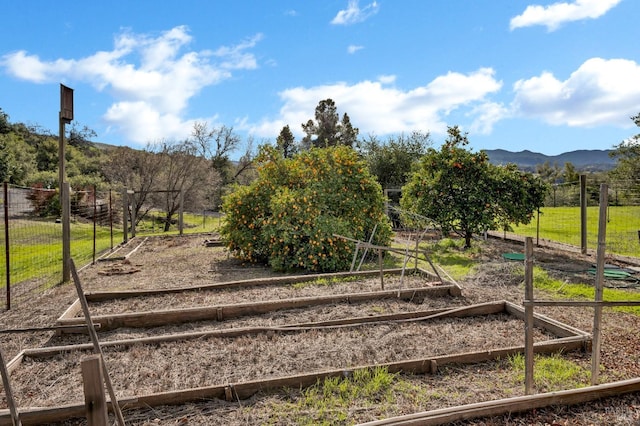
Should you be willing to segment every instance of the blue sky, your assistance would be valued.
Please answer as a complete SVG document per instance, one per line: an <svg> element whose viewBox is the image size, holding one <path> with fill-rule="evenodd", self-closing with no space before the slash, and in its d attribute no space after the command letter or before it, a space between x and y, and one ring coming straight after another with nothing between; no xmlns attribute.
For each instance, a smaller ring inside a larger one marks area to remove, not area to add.
<svg viewBox="0 0 640 426"><path fill-rule="evenodd" d="M630 117L640 113L640 52L638 48L640 0L363 0L179 1L127 0L68 2L33 0L4 2L0 30L0 106L13 122L35 123L57 134L60 82L74 89L75 120L97 131L96 141L138 147L163 139L179 140L188 137L195 121L232 127L245 140L252 138L255 144L274 140L285 124L300 138L302 123L313 117L318 102L329 97L335 101L340 114L347 112L361 136L375 135L382 139L414 130L429 131L436 146L445 139L447 125L458 125L468 133L473 149L529 150L551 155L578 149L609 149L638 132Z"/></svg>

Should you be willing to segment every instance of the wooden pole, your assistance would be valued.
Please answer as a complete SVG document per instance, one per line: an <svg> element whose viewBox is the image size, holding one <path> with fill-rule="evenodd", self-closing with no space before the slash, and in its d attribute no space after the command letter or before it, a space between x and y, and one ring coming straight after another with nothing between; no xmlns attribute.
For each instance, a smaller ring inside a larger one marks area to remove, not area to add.
<svg viewBox="0 0 640 426"><path fill-rule="evenodd" d="M132 238L136 236L136 232L137 214L136 216L137 208L137 202L134 191L129 190L128 192L131 196L130 202L131 206L131 236Z"/></svg>
<svg viewBox="0 0 640 426"><path fill-rule="evenodd" d="M102 350L99 343L97 334L88 308L88 304L85 297L76 268L72 259L70 259L69 266L82 308L88 329L94 348L95 353L99 355L102 361L104 377L104 381L108 389L111 400L111 405L119 425L124 426L125 424L121 410L115 395L104 358Z"/></svg>
<svg viewBox="0 0 640 426"><path fill-rule="evenodd" d="M586 175L580 175L580 181L579 179L580 189L580 209L581 231L581 253L586 255L587 251L587 205L586 182Z"/></svg>
<svg viewBox="0 0 640 426"><path fill-rule="evenodd" d="M104 377L102 371L102 364L100 355L91 355L84 358L81 362L81 369L82 373L87 422L89 426L108 426L108 414L104 388Z"/></svg>
<svg viewBox="0 0 640 426"><path fill-rule="evenodd" d="M5 391L7 402L10 412L12 420L14 426L21 426L21 421L15 403L13 396L12 390L10 384L9 373L6 366L2 352L0 350L0 371L2 375L2 381Z"/></svg>
<svg viewBox="0 0 640 426"><path fill-rule="evenodd" d="M70 250L70 186L68 182L62 182L61 193L62 221L62 225L63 271L62 282L69 282L70 280L69 261L71 257Z"/></svg>
<svg viewBox="0 0 640 426"><path fill-rule="evenodd" d="M534 342L533 335L534 319L533 304L526 304L525 307L525 394L530 396L533 392L534 374ZM525 301L533 301L534 297L533 290L533 242L531 237L525 238Z"/></svg>
<svg viewBox="0 0 640 426"><path fill-rule="evenodd" d="M536 245L539 246L540 242L540 208L538 208L537 211L537 216L536 235Z"/></svg>
<svg viewBox="0 0 640 426"><path fill-rule="evenodd" d="M178 220L179 228L179 235L182 236L183 234L184 222L183 217L184 207L183 209L184 203L184 193L181 189L179 195L179 212L178 216L179 216Z"/></svg>
<svg viewBox="0 0 640 426"><path fill-rule="evenodd" d="M380 277L381 289L384 290L384 278L383 258L383 254L382 249L378 249L378 258L380 273Z"/></svg>
<svg viewBox="0 0 640 426"><path fill-rule="evenodd" d="M128 232L129 212L128 191L126 187L122 190L123 212L123 242L126 243L128 242Z"/></svg>
<svg viewBox="0 0 640 426"><path fill-rule="evenodd" d="M606 241L606 216L608 200L608 188L607 184L601 184L600 191L600 200L598 234L598 243L596 257L595 303L603 301L604 276ZM592 352L591 382L592 386L598 384L599 374L601 334L602 305L597 304L594 308L594 316Z"/></svg>

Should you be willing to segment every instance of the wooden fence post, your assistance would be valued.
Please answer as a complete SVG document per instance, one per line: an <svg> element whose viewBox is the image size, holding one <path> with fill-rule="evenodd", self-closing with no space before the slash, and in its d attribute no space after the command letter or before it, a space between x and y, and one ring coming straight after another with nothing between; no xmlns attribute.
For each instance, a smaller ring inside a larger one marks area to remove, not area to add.
<svg viewBox="0 0 640 426"><path fill-rule="evenodd" d="M129 212L128 191L126 187L122 190L123 212L123 231L124 233L123 238L123 242L126 243L128 242L128 232Z"/></svg>
<svg viewBox="0 0 640 426"><path fill-rule="evenodd" d="M533 372L534 364L534 344L533 335L534 319L533 304L527 303L525 306L525 394L529 395L533 393L533 386L534 376ZM533 242L531 237L526 237L525 242L525 301L532 302L534 298L533 289Z"/></svg>
<svg viewBox="0 0 640 426"><path fill-rule="evenodd" d="M586 181L586 175L580 175L580 181L579 179L580 189L580 209L581 231L581 253L586 255L587 251L587 204Z"/></svg>
<svg viewBox="0 0 640 426"><path fill-rule="evenodd" d="M81 368L83 379L84 396L88 426L108 426L108 414L104 388L104 378L102 370L102 364L100 355L96 354L85 357L81 362Z"/></svg>
<svg viewBox="0 0 640 426"><path fill-rule="evenodd" d="M88 329L89 334L93 344L95 353L99 355L102 361L103 377L105 384L110 395L112 408L116 417L117 422L119 426L124 426L125 422L108 373L102 350L99 343L97 333L90 314L86 297L82 289L80 281L73 259L70 259L69 266L77 292Z"/></svg>
<svg viewBox="0 0 640 426"><path fill-rule="evenodd" d="M601 322L603 306L596 302L602 302L603 298L604 277L606 238L606 226L608 199L608 184L601 184L600 191L600 198L598 240L596 259L595 301L596 305L594 308L594 319L592 343L592 356L591 379L591 385L597 385L599 376L600 352L601 341L600 337L601 331Z"/></svg>
<svg viewBox="0 0 640 426"><path fill-rule="evenodd" d="M70 222L71 218L70 211L70 196L71 190L68 182L63 182L60 191L60 199L62 210L62 255L63 259L62 272L63 270L62 278L62 282L69 282L70 278L69 261L71 257L70 244Z"/></svg>

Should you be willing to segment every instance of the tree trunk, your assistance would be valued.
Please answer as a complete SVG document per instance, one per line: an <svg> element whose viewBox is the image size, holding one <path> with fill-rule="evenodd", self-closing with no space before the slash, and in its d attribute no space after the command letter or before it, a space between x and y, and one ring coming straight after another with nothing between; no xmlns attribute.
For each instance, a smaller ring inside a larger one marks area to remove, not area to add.
<svg viewBox="0 0 640 426"><path fill-rule="evenodd" d="M466 231L465 234L465 244L464 248L467 249L467 248L471 248L471 245L472 233L468 231Z"/></svg>
<svg viewBox="0 0 640 426"><path fill-rule="evenodd" d="M172 216L171 214L167 214L165 219L164 228L164 232L168 232L170 228L171 220Z"/></svg>

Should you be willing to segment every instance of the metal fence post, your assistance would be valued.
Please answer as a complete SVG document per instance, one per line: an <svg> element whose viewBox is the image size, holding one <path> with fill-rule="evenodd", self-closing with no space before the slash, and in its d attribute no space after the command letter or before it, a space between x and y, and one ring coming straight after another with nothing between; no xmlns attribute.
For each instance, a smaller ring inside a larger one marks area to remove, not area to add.
<svg viewBox="0 0 640 426"><path fill-rule="evenodd" d="M93 249L92 264L95 264L96 260L96 249L97 229L97 223L96 225L97 217L97 194L96 185L93 185L93 241Z"/></svg>
<svg viewBox="0 0 640 426"><path fill-rule="evenodd" d="M3 203L4 207L4 215L5 259L6 290L6 309L9 310L11 305L11 295L10 286L11 282L10 267L10 251L9 228L9 210L8 187L8 183L4 181L4 199Z"/></svg>

